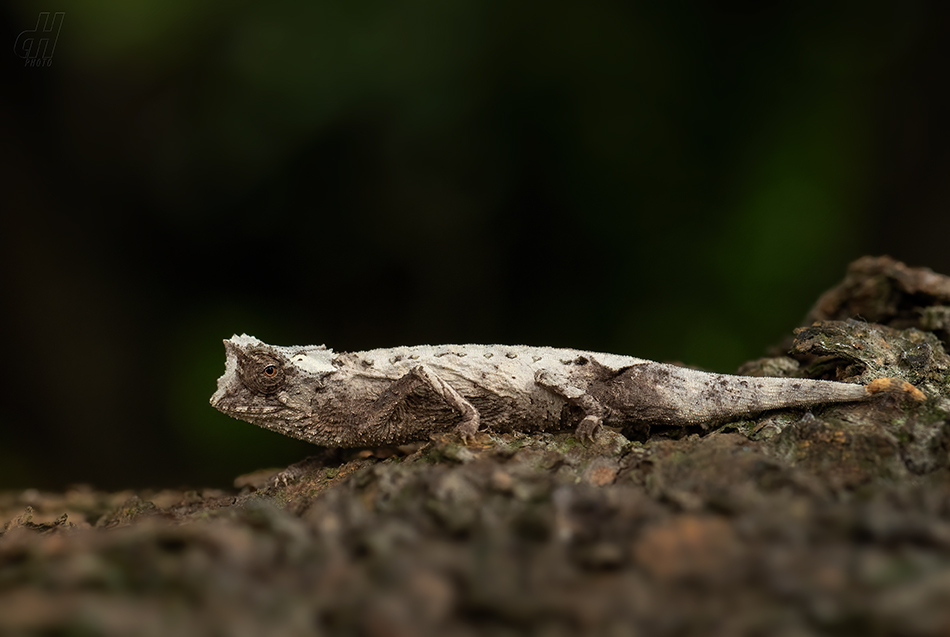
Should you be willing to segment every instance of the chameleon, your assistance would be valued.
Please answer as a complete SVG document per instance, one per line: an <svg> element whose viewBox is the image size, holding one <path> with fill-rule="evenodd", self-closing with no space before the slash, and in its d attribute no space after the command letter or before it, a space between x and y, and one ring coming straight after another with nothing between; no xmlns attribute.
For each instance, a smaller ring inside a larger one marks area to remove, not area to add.
<svg viewBox="0 0 950 637"><path fill-rule="evenodd" d="M919 401L926 396L911 384L891 378L879 378L865 385L832 381L795 378L740 376L707 372L621 355L548 347L489 345L455 345L398 347L346 353L319 346L272 346L244 333L223 341L226 352L225 370L210 401L215 408L232 417L321 446L342 448L398 445L454 430L464 442L471 442L478 430L537 432L575 428L576 437L590 440L601 426L648 425L707 425L769 410L867 400L879 394L900 391Z"/></svg>

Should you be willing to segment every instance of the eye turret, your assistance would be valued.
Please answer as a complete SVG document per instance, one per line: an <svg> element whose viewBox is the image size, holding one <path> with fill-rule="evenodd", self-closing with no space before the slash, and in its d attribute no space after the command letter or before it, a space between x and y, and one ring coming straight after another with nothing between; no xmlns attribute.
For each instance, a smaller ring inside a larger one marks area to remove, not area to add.
<svg viewBox="0 0 950 637"><path fill-rule="evenodd" d="M269 395L277 392L283 384L287 375L281 360L273 354L259 350L246 351L240 358L238 369L238 374L243 384L251 391L260 395Z"/></svg>

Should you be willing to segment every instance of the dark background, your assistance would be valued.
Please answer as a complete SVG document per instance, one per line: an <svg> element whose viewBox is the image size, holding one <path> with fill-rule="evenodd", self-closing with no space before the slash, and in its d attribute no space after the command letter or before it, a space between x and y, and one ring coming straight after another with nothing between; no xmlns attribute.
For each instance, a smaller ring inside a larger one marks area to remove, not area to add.
<svg viewBox="0 0 950 637"><path fill-rule="evenodd" d="M0 489L90 483L100 487L228 485L237 473L298 461L313 448L224 417L206 403L224 366L221 339L243 331L275 344L325 343L338 350L437 342L529 343L604 350L731 371L796 327L818 294L841 279L847 262L863 254L883 254L950 273L950 101L947 94L950 4L909 2L785 3L456 1L205 3L151 0L143 3L7 4L1 16L5 46L0 104L2 367L0 403ZM67 12L50 66L29 68L13 49L20 32L35 27L39 11Z"/></svg>

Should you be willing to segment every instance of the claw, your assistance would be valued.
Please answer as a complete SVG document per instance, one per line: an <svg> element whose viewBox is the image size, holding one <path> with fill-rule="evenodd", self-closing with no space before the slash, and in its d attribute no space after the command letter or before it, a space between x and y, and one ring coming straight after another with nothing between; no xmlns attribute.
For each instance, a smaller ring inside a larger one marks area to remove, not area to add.
<svg viewBox="0 0 950 637"><path fill-rule="evenodd" d="M301 476L291 467L280 472L271 478L271 486L278 487L287 487Z"/></svg>
<svg viewBox="0 0 950 637"><path fill-rule="evenodd" d="M478 414L476 413L471 417L464 420L456 427L456 431L465 444L472 444L475 440L475 434L477 433L480 423Z"/></svg>
<svg viewBox="0 0 950 637"><path fill-rule="evenodd" d="M590 442L594 442L594 435L600 427L602 423L602 418L594 415L587 415L579 424L574 435L581 440L589 440Z"/></svg>

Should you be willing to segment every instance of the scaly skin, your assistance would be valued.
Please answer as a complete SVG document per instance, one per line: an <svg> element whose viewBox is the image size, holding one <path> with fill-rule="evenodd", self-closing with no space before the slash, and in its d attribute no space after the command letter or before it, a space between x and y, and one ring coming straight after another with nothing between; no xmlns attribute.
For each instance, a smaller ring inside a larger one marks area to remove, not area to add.
<svg viewBox="0 0 950 637"><path fill-rule="evenodd" d="M922 399L918 389L881 378L868 386L808 379L748 377L703 372L626 356L548 347L488 345L456 345L401 347L338 354L323 346L285 347L267 345L245 334L224 341L227 353L226 370L210 403L225 414L297 438L326 447L358 447L399 444L454 430L468 440L479 430L556 431L576 425L578 437L591 438L601 424L616 425L635 423L675 425L706 424L773 409L864 400L881 391L901 390Z"/></svg>

